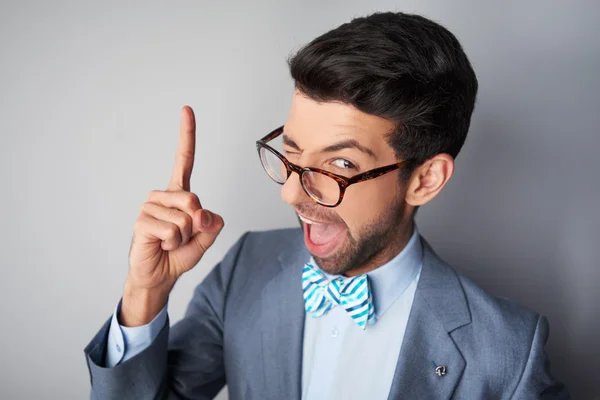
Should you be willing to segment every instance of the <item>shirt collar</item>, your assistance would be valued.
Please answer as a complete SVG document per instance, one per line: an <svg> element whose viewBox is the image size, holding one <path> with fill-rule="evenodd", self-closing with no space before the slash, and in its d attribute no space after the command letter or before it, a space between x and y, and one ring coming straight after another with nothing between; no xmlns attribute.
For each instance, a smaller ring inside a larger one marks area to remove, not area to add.
<svg viewBox="0 0 600 400"><path fill-rule="evenodd" d="M376 315L379 319L387 309L401 296L412 281L416 278L422 267L423 253L423 247L415 224L412 236L404 248L395 257L385 264L368 273L369 280L375 308ZM320 270L326 276L329 281L338 278L347 278L340 275L332 275ZM319 266L311 255L310 261L313 265Z"/></svg>

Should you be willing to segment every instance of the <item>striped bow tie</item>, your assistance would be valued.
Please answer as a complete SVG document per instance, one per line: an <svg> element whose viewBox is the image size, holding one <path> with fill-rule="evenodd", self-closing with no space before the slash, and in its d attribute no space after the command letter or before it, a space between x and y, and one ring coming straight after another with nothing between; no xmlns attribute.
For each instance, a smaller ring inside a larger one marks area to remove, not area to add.
<svg viewBox="0 0 600 400"><path fill-rule="evenodd" d="M344 308L358 325L364 330L367 324L372 325L376 320L370 287L367 275L365 274L346 279L342 278L337 278L330 282L322 273L318 268L308 262L304 267L302 281L304 295L305 309L307 313L312 313L313 318L320 317L326 313L332 308L338 305Z"/></svg>

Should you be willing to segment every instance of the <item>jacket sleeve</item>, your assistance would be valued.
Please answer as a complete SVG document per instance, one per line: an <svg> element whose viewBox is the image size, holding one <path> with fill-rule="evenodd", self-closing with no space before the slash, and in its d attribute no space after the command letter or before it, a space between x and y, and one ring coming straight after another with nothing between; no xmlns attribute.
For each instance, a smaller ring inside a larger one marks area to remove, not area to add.
<svg viewBox="0 0 600 400"><path fill-rule="evenodd" d="M549 335L549 328L547 318L541 315L538 319L536 328L531 345L529 356L521 378L511 398L515 400L535 399L554 400L571 399L568 390L564 385L553 378L550 372L550 362L545 352L544 347Z"/></svg>
<svg viewBox="0 0 600 400"><path fill-rule="evenodd" d="M180 398L213 399L226 383L223 355L223 315L228 286L247 235L245 233L228 252L224 258L195 289L193 297L182 320L170 328L168 321L151 345L136 356L111 368L105 368L105 359L110 318L104 325L84 350L90 374L92 399L155 398Z"/></svg>

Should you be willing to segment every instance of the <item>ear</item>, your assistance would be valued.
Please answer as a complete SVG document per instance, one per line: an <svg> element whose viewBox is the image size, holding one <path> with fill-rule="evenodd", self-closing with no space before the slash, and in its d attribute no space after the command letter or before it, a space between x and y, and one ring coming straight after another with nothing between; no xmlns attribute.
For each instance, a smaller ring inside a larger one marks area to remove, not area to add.
<svg viewBox="0 0 600 400"><path fill-rule="evenodd" d="M452 175L454 170L454 158L448 154L442 153L434 156L415 169L408 183L405 199L408 204L416 207L426 204L435 197L441 191Z"/></svg>

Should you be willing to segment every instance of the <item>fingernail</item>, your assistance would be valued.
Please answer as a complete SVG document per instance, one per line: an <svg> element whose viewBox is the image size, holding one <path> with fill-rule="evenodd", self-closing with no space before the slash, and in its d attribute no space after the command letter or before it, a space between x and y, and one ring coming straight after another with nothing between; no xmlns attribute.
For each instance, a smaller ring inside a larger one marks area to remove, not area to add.
<svg viewBox="0 0 600 400"><path fill-rule="evenodd" d="M201 214L201 221L202 227L206 228L210 226L212 221L212 217L210 212L206 210L203 210Z"/></svg>

